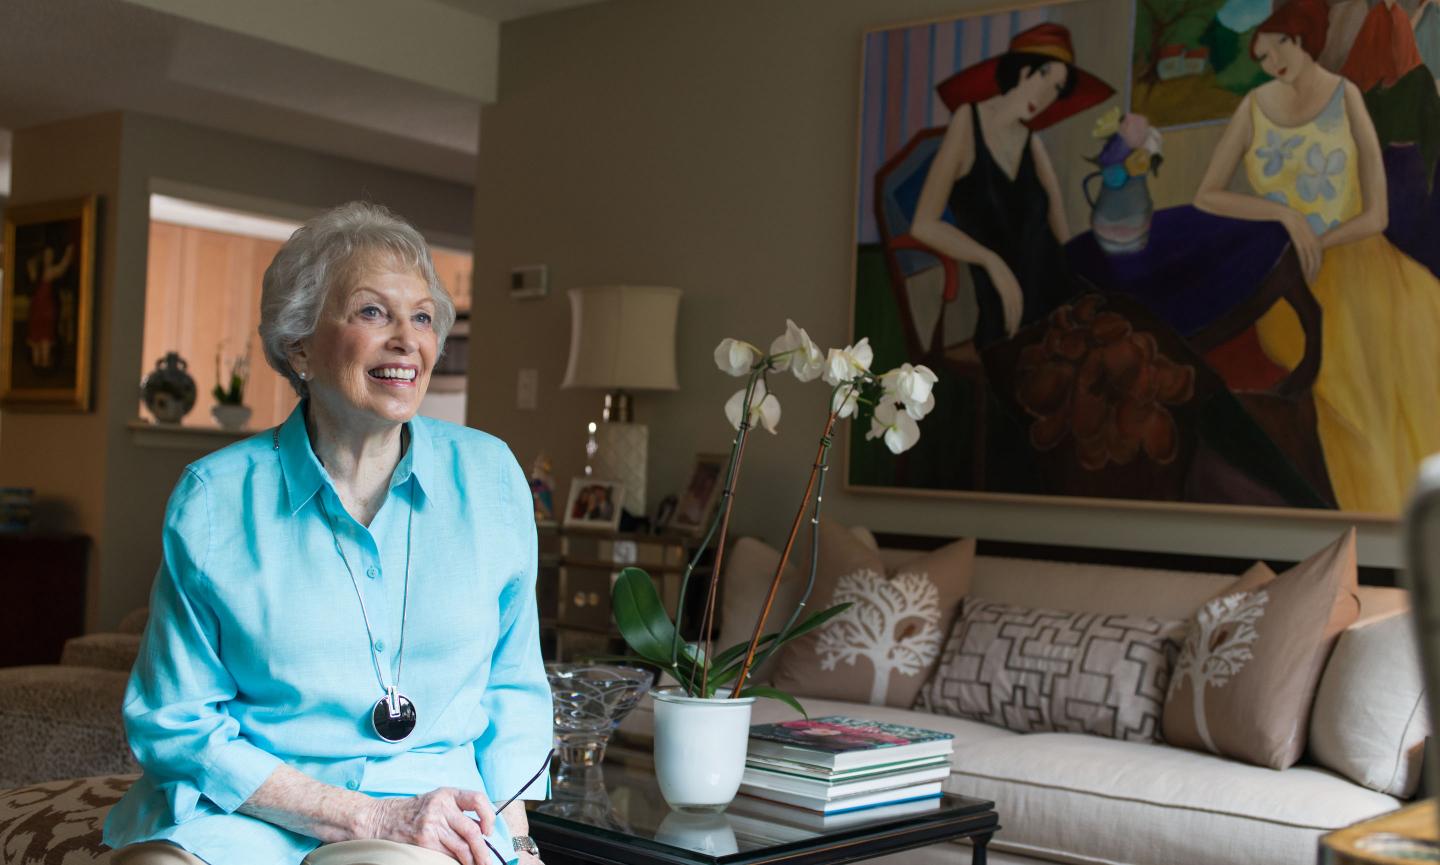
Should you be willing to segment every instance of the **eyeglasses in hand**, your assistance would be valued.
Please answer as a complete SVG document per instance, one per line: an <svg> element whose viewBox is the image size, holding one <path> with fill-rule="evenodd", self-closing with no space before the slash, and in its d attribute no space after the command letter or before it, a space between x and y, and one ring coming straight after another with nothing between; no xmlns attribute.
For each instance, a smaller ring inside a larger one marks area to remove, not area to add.
<svg viewBox="0 0 1440 865"><path fill-rule="evenodd" d="M553 747L547 754L542 766L521 786L519 790L502 804L494 809L497 816L517 800L523 791L527 790L539 777L547 771L555 752ZM506 859L490 842L488 838L484 840L486 845L499 863L506 863Z"/></svg>

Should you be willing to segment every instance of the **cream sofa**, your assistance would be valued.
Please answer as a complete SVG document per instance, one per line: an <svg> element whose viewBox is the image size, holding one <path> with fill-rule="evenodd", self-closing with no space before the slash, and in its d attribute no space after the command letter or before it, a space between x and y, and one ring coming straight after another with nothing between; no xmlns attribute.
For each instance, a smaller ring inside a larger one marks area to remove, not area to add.
<svg viewBox="0 0 1440 865"><path fill-rule="evenodd" d="M1366 787L1316 763L1312 755L1288 770L1277 771L1189 750L1068 733L1022 734L976 722L917 711L811 698L801 699L810 715L847 714L949 731L957 745L947 791L995 801L1002 828L990 844L992 863L1132 863L1136 865L1252 865L1256 863L1315 864L1318 838L1326 832L1399 807L1403 800ZM1409 625L1407 594L1401 589L1361 587L1361 619L1338 640L1322 682L1311 726L1312 750L1324 749L1329 762L1383 789L1412 790L1429 721L1424 714L1419 663ZM1234 579L1234 575L1092 565L978 555L970 596L1023 606L1100 613L1125 613L1183 620ZM732 567L726 575L722 646L748 638L749 598L763 596L769 573L736 573ZM877 861L909 865L969 863L969 847L939 845ZM621 725L621 739L643 748L654 719L648 697ZM755 703L753 723L795 718L793 710L772 700ZM1388 709L1364 704L1375 689L1395 697ZM887 567L893 568L915 554L884 549Z"/></svg>

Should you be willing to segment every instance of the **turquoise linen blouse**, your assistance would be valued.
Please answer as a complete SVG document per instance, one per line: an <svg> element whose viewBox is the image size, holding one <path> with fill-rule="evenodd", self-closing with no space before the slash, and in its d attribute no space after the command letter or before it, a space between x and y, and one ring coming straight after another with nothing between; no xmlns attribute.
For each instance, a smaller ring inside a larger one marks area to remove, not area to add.
<svg viewBox="0 0 1440 865"><path fill-rule="evenodd" d="M506 445L484 432L419 416L409 422L410 445L394 471L386 500L368 528L350 517L308 441L301 404L279 428L232 445L188 466L169 500L163 529L163 559L152 590L150 618L125 696L123 715L130 744L145 773L109 813L103 839L113 847L146 840L171 840L212 865L297 864L320 842L236 811L282 762L321 782L379 797L416 795L444 786L483 790L496 806L517 793L527 800L549 797L548 772L521 792L552 746L552 706L539 643L536 597L537 540L528 482ZM383 696L354 584L336 547L339 538L371 619L376 657L388 683L394 680L409 553L409 585L400 691L415 703L419 721L403 743L385 743L370 729L371 708ZM516 858L502 819L490 841L511 862Z"/></svg>

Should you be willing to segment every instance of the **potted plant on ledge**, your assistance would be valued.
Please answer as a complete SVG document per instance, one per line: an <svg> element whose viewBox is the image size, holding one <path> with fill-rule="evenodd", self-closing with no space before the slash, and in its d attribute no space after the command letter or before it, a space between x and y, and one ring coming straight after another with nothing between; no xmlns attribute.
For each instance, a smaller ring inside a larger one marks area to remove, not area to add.
<svg viewBox="0 0 1440 865"><path fill-rule="evenodd" d="M246 354L232 361L228 380L222 377L222 352L218 349L215 362L216 370L216 383L212 391L216 404L212 409L212 414L221 428L231 432L243 430L252 413L251 407L243 405L244 391L248 380L249 352L247 347Z"/></svg>
<svg viewBox="0 0 1440 865"><path fill-rule="evenodd" d="M926 367L907 364L880 375L870 372L873 353L865 338L851 346L822 352L803 329L790 322L766 353L750 343L727 338L714 351L719 369L747 381L725 404L725 413L736 430L727 465L721 502L696 553L684 572L674 615L665 609L652 578L641 568L622 569L612 589L612 612L621 636L638 657L630 659L655 666L678 684L655 691L655 766L662 795L674 809L689 811L721 810L734 798L743 773L752 703L759 697L778 699L805 714L796 698L776 689L746 682L751 670L785 644L825 625L852 605L843 603L801 619L815 582L823 489L834 428L841 419L869 415L868 439L881 438L892 452L899 454L919 441L918 422L933 409L935 375ZM789 371L802 383L822 379L833 391L809 477L750 640L716 651L713 642L718 589L737 484L749 433L757 424L774 435L780 418L780 405L769 384L770 375ZM810 525L810 563L804 591L779 628L766 633L781 580L808 512ZM713 540L716 553L698 637L694 642L684 640L677 626L692 571Z"/></svg>

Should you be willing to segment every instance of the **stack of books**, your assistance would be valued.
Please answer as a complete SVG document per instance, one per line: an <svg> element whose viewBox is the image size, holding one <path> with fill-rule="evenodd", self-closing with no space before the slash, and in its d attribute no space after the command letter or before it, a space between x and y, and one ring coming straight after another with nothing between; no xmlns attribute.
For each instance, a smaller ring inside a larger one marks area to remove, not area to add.
<svg viewBox="0 0 1440 865"><path fill-rule="evenodd" d="M746 763L740 793L826 814L835 814L940 797L944 779L950 774L953 735L926 729L839 716L752 726Z"/></svg>

